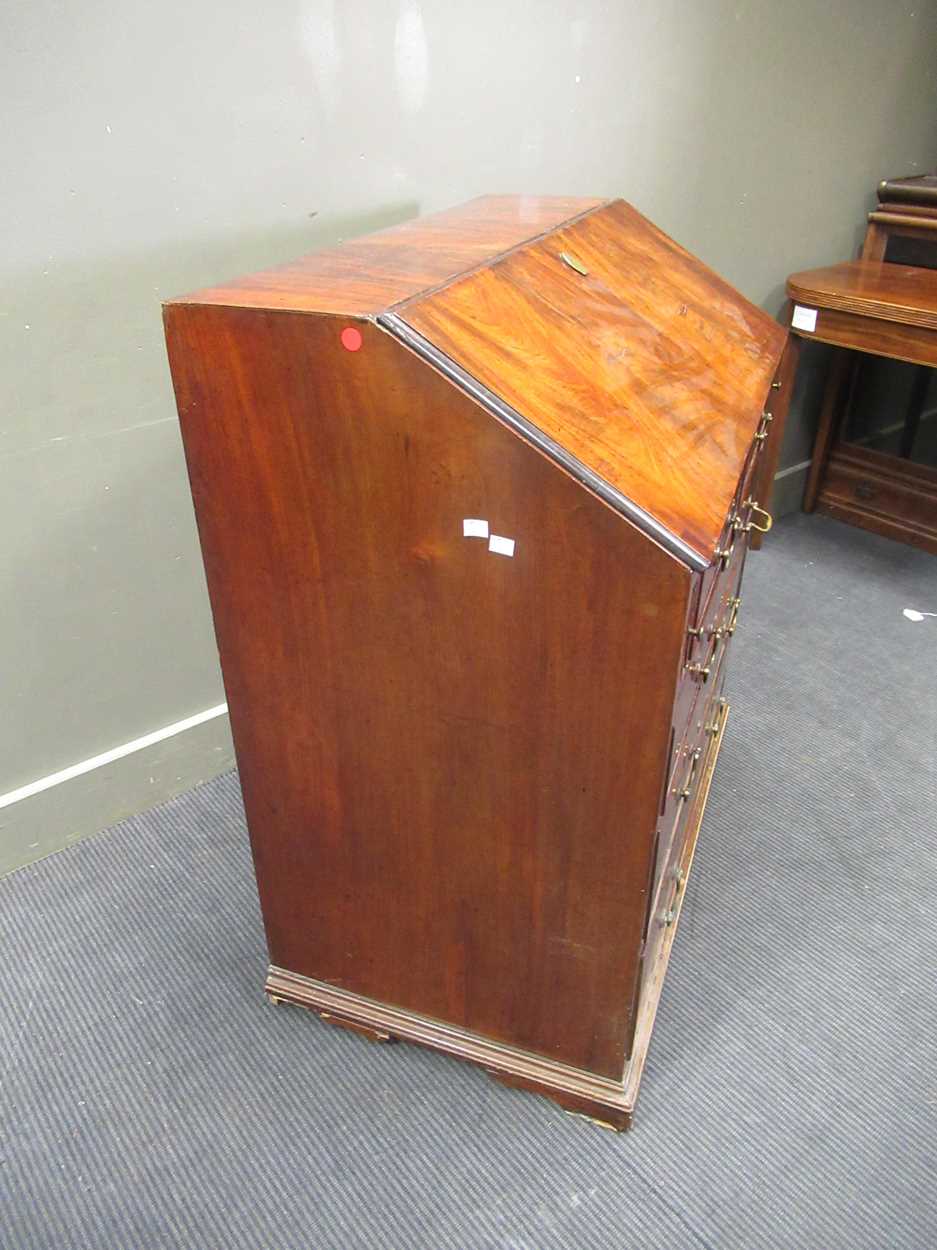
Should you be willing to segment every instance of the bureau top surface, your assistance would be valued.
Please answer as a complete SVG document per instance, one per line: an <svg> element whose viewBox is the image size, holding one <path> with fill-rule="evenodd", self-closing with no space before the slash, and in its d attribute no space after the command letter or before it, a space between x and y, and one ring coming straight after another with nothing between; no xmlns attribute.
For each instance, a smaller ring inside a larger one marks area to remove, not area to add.
<svg viewBox="0 0 937 1250"><path fill-rule="evenodd" d="M713 557L786 340L786 331L624 201L604 204L521 248L396 308L396 315L581 463L709 562Z"/></svg>
<svg viewBox="0 0 937 1250"><path fill-rule="evenodd" d="M171 303L367 317L412 335L439 354L433 363L454 366L451 377L479 383L536 431L575 474L577 466L650 518L705 564L712 560L786 340L786 331L624 201L508 196L484 198Z"/></svg>
<svg viewBox="0 0 937 1250"><path fill-rule="evenodd" d="M361 237L278 266L184 296L176 302L354 315L375 315L397 303L443 283L603 203L600 199L506 195L479 197L464 204Z"/></svg>
<svg viewBox="0 0 937 1250"><path fill-rule="evenodd" d="M908 265L866 260L857 260L793 274L787 280L788 294L797 301L822 308L830 308L905 324L913 324L937 329L937 271Z"/></svg>

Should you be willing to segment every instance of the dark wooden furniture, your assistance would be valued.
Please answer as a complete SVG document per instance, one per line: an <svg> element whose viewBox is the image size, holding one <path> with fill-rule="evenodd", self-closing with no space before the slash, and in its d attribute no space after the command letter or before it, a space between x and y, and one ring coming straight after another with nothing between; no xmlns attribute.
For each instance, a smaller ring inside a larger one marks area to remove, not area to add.
<svg viewBox="0 0 937 1250"><path fill-rule="evenodd" d="M817 314L813 330L799 329L792 320L792 332L843 348L831 364L803 506L937 553L937 470L904 458L837 439L848 399L849 351L858 351L932 367L937 366L937 271L883 262L861 260L791 275L787 283L792 319L800 307ZM919 382L913 387L905 429L913 429L920 413L924 389Z"/></svg>
<svg viewBox="0 0 937 1250"><path fill-rule="evenodd" d="M491 197L166 305L168 345L233 728L270 955L267 992L375 1037L420 1041L619 1128L629 1121L726 716L725 661L739 614L739 584L750 535L770 520L752 495L786 408L785 331L622 201Z"/></svg>
<svg viewBox="0 0 937 1250"><path fill-rule="evenodd" d="M790 275L787 286L792 333L837 347L830 365L803 503L804 511L819 510L836 518L931 551L937 551L937 469L909 461L937 354L937 270L884 261L891 239L907 239L937 245L937 174L882 181L878 188L879 205L870 215L860 260ZM861 352L918 365L908 400L898 456L849 442L841 436L860 379Z"/></svg>
<svg viewBox="0 0 937 1250"><path fill-rule="evenodd" d="M882 180L877 189L878 205L869 215L866 235L862 251L862 260L885 260L888 243L891 238L909 238L931 243L937 242L937 173Z"/></svg>

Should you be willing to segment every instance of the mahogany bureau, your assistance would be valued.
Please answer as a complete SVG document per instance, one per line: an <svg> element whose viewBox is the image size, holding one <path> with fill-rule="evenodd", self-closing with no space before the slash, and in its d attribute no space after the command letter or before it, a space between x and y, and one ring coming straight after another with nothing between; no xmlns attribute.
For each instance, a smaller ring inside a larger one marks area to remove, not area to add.
<svg viewBox="0 0 937 1250"><path fill-rule="evenodd" d="M792 370L784 330L622 201L492 196L165 305L166 335L236 748L269 951L266 992L372 1036L423 1042L619 1129L629 1122L727 712L724 684L748 539L766 525L763 465L773 466Z"/></svg>

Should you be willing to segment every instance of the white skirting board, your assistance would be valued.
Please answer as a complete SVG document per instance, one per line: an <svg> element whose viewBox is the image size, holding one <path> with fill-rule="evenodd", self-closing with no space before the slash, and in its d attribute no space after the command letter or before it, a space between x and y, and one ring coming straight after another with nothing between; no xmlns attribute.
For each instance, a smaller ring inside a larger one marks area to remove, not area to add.
<svg viewBox="0 0 937 1250"><path fill-rule="evenodd" d="M12 805L39 793L151 746L226 713L228 705L220 704L77 763L6 793L0 796L0 809Z"/></svg>
<svg viewBox="0 0 937 1250"><path fill-rule="evenodd" d="M156 805L235 766L226 706L219 704L0 795L0 875L44 857L136 813Z"/></svg>
<svg viewBox="0 0 937 1250"><path fill-rule="evenodd" d="M811 461L805 460L778 471L774 476L775 488L777 490L777 483L795 474L804 476L809 468Z"/></svg>

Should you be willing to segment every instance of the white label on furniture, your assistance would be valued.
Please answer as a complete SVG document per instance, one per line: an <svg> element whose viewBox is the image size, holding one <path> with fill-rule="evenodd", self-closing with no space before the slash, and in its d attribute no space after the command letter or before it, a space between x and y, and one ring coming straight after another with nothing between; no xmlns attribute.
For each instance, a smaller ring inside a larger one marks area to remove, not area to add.
<svg viewBox="0 0 937 1250"><path fill-rule="evenodd" d="M492 534L489 541L489 551L513 558L515 546L515 540L497 535Z"/></svg>
<svg viewBox="0 0 937 1250"><path fill-rule="evenodd" d="M793 312L791 324L792 328L810 332L815 331L817 318L817 310L808 308L795 304Z"/></svg>
<svg viewBox="0 0 937 1250"><path fill-rule="evenodd" d="M463 536L468 537L475 537L488 538L489 534L489 525L486 519L463 519Z"/></svg>

